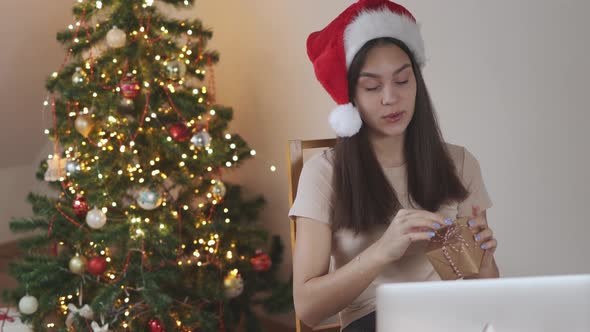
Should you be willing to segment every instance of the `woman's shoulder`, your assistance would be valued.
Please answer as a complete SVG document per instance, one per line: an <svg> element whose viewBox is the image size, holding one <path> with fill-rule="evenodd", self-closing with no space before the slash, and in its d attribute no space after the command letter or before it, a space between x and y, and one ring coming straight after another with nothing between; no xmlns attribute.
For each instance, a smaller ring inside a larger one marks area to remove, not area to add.
<svg viewBox="0 0 590 332"><path fill-rule="evenodd" d="M334 156L334 151L332 147L323 151L316 153L304 161L303 170L304 173L318 173L322 174L326 176L330 176L333 172Z"/></svg>
<svg viewBox="0 0 590 332"><path fill-rule="evenodd" d="M446 144L446 148L451 158L456 164L458 163L462 163L464 158L465 152L466 151L465 147L460 145L449 143L448 142L444 144Z"/></svg>
<svg viewBox="0 0 590 332"><path fill-rule="evenodd" d="M468 168L479 167L478 161L472 153L468 149L463 146L455 144L446 143L446 147L448 152L460 175L463 172L464 168Z"/></svg>

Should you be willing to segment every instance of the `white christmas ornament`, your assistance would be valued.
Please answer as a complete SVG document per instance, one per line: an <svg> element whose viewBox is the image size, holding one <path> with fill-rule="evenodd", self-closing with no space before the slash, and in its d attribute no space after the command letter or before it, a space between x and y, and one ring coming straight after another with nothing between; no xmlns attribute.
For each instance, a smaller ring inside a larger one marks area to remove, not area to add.
<svg viewBox="0 0 590 332"><path fill-rule="evenodd" d="M234 298L242 294L244 287L244 282L241 276L232 272L231 272L224 278L224 283L225 295L229 298Z"/></svg>
<svg viewBox="0 0 590 332"><path fill-rule="evenodd" d="M35 313L38 309L39 304L37 299L33 296L27 295L20 299L18 306L19 307L19 311L23 314L29 315Z"/></svg>
<svg viewBox="0 0 590 332"><path fill-rule="evenodd" d="M75 70L75 72L72 76L72 82L74 85L78 85L82 84L86 82L86 75L81 69L81 67L77 67Z"/></svg>
<svg viewBox="0 0 590 332"><path fill-rule="evenodd" d="M107 33L106 37L106 41L109 47L114 48L120 48L124 46L125 46L126 40L126 34L123 30L119 29L115 26L113 26L113 28Z"/></svg>
<svg viewBox="0 0 590 332"><path fill-rule="evenodd" d="M86 218L86 222L90 228L95 229L99 229L103 227L106 223L107 218L104 212L96 207L95 206L92 210L87 213Z"/></svg>

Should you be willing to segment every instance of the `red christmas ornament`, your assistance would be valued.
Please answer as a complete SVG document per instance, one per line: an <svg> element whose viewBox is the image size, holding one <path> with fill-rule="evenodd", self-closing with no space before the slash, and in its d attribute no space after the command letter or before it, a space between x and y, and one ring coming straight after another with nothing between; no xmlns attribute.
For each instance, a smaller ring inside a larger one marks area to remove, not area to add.
<svg viewBox="0 0 590 332"><path fill-rule="evenodd" d="M126 78L122 80L120 84L121 92L123 97L128 99L132 99L136 98L139 94L141 87L140 85L130 72L128 73Z"/></svg>
<svg viewBox="0 0 590 332"><path fill-rule="evenodd" d="M169 127L168 132L174 141L179 142L183 142L188 140L191 136L191 130L182 122L178 122Z"/></svg>
<svg viewBox="0 0 590 332"><path fill-rule="evenodd" d="M91 274L96 275L101 275L106 271L107 267L107 262L105 258L100 256L96 256L89 259L87 265L87 269Z"/></svg>
<svg viewBox="0 0 590 332"><path fill-rule="evenodd" d="M165 332L165 331L158 319L150 319L148 323L148 328L150 332Z"/></svg>
<svg viewBox="0 0 590 332"><path fill-rule="evenodd" d="M72 205L74 212L78 218L83 219L86 215L89 210L89 208L86 197L82 196L77 196L74 200Z"/></svg>
<svg viewBox="0 0 590 332"><path fill-rule="evenodd" d="M264 272L268 271L271 267L272 265L272 261L269 255L261 251L257 251L255 255L250 260L253 270L257 271L258 272Z"/></svg>

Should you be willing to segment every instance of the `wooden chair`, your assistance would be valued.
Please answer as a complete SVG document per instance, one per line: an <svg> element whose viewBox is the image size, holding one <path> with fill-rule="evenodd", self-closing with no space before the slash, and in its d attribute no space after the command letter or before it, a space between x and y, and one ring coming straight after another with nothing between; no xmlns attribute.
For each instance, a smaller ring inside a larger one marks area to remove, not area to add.
<svg viewBox="0 0 590 332"><path fill-rule="evenodd" d="M322 139L320 140L290 140L288 147L288 157L289 191L289 208L293 205L297 191L297 189L304 162L303 157L304 150L312 149L327 148L333 147L336 143L336 139ZM335 332L340 331L340 324L329 324L318 326L312 328L307 326L296 316L296 332L303 332L319 331L330 332ZM290 218L291 251L292 249L292 255L294 252L296 236L296 222L295 218Z"/></svg>

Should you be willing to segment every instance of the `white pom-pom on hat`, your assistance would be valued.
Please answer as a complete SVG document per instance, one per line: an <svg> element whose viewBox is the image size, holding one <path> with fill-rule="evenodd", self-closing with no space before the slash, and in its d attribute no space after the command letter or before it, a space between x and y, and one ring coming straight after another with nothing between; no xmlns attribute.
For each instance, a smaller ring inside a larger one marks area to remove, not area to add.
<svg viewBox="0 0 590 332"><path fill-rule="evenodd" d="M358 111L356 107L351 103L347 103L349 104L340 105L335 108L329 115L329 122L332 128L339 137L350 137L356 134L360 129L362 125L362 120Z"/></svg>

